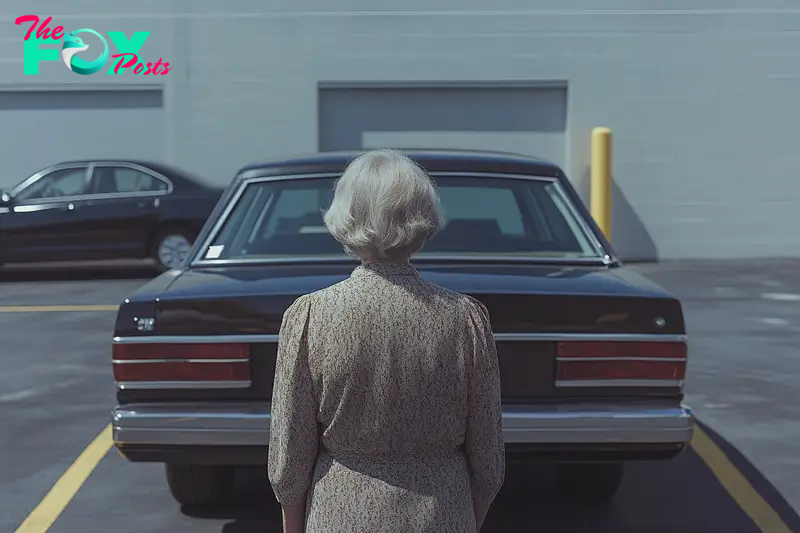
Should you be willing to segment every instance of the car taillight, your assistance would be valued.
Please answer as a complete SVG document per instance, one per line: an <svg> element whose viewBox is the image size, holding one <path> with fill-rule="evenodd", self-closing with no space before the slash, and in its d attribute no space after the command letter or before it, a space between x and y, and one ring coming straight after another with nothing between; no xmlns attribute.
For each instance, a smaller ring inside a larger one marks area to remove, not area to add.
<svg viewBox="0 0 800 533"><path fill-rule="evenodd" d="M113 348L113 366L114 376L120 388L136 389L159 388L229 388L249 386L251 381L250 348L248 344L223 343L219 344L145 343L115 344Z"/></svg>
<svg viewBox="0 0 800 533"><path fill-rule="evenodd" d="M559 386L649 386L657 385L668 386L680 386L685 376L687 360L687 344L682 341L656 342L636 342L632 341L610 342L580 341L565 341L557 343L557 359L556 382Z"/></svg>

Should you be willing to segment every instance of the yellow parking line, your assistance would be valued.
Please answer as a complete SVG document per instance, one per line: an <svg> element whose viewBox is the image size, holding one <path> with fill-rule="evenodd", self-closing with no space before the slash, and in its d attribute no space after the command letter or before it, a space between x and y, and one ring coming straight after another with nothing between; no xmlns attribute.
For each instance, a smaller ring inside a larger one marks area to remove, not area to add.
<svg viewBox="0 0 800 533"><path fill-rule="evenodd" d="M88 477L107 453L113 444L110 424L93 440L50 490L39 504L16 530L15 533L46 533L58 517L77 493Z"/></svg>
<svg viewBox="0 0 800 533"><path fill-rule="evenodd" d="M736 503L753 521L763 533L792 533L791 529L786 525L778 514L772 507L756 490L743 474L731 461L725 453L699 426L695 426L693 438L691 443L692 447L713 473Z"/></svg>
<svg viewBox="0 0 800 533"><path fill-rule="evenodd" d="M115 311L119 309L119 305L52 305L48 306L0 306L0 313L15 313L38 312L71 312L104 311Z"/></svg>

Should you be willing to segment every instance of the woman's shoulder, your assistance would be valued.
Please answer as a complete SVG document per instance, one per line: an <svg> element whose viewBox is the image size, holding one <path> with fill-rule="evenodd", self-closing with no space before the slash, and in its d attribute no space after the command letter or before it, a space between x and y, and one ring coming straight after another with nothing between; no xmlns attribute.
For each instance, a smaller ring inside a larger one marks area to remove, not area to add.
<svg viewBox="0 0 800 533"><path fill-rule="evenodd" d="M441 299L446 301L449 307L453 307L458 309L465 310L468 315L473 315L484 318L488 320L489 314L484 304L477 299L469 295L451 290L441 286L430 283L431 290L438 295Z"/></svg>
<svg viewBox="0 0 800 533"><path fill-rule="evenodd" d="M311 299L311 294L305 294L296 298L293 303L291 303L284 313L284 319L295 320L307 315L310 307Z"/></svg>
<svg viewBox="0 0 800 533"><path fill-rule="evenodd" d="M464 303L467 308L467 313L473 323L481 324L484 327L490 327L491 320L488 310L484 304L474 297L467 295L463 295L463 299Z"/></svg>
<svg viewBox="0 0 800 533"><path fill-rule="evenodd" d="M318 304L325 304L326 300L336 297L345 287L348 280L343 281L321 289L297 297L287 310L286 313L293 312L291 313L307 312L309 309Z"/></svg>
<svg viewBox="0 0 800 533"><path fill-rule="evenodd" d="M463 295L466 304L472 312L475 312L488 317L488 310L482 302L475 298L469 295Z"/></svg>

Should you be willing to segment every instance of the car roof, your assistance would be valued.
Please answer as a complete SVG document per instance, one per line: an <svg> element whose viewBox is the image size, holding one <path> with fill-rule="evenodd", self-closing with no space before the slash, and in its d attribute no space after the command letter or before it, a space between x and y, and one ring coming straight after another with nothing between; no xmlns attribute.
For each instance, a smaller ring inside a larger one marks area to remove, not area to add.
<svg viewBox="0 0 800 533"><path fill-rule="evenodd" d="M557 165L546 160L526 155L505 152L450 149L402 149L403 152L429 172L482 172L539 175L553 177L560 177L564 174ZM253 177L276 175L335 173L341 173L350 161L368 150L342 151L323 152L307 155L284 158L248 165L241 168L238 174L238 179L246 179Z"/></svg>

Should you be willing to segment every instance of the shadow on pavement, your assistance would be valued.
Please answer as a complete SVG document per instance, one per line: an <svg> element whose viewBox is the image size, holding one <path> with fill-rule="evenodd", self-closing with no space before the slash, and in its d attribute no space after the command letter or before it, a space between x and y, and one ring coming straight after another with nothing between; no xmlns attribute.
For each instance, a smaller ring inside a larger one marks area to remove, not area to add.
<svg viewBox="0 0 800 533"><path fill-rule="evenodd" d="M539 532L691 533L714 531L758 533L759 529L730 496L698 455L690 449L671 462L650 462L632 463L627 467L625 480L617 496L609 505L592 508L572 506L556 497L554 487L554 473L551 466L543 465L509 471L505 485L492 508L482 532ZM192 517L229 520L220 533L251 533L281 530L280 511L265 480L267 474L261 470L243 483L246 496L237 505L218 509L183 509L183 513ZM800 531L800 519L787 503L758 471L728 443L703 425L707 434L717 443L763 497L782 518L792 531Z"/></svg>

